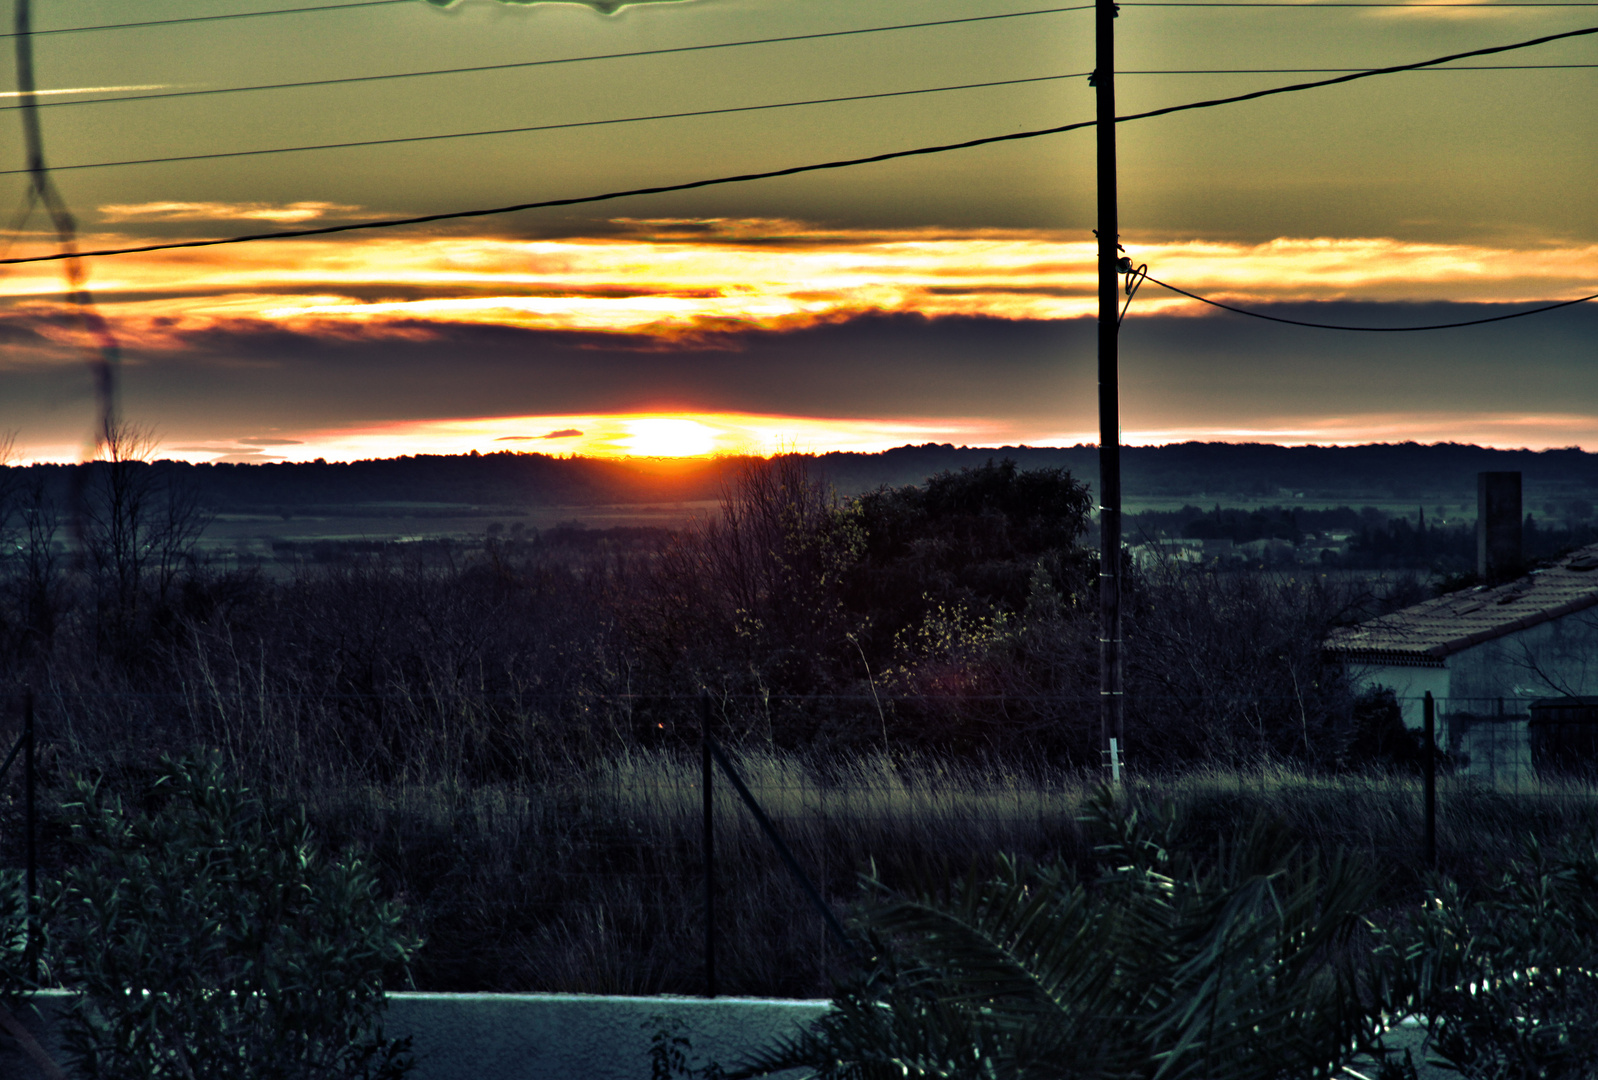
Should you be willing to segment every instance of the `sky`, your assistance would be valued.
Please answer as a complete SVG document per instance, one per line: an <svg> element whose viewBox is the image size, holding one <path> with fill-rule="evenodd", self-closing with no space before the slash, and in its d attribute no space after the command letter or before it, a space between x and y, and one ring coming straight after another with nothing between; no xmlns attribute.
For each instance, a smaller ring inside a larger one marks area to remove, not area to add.
<svg viewBox="0 0 1598 1080"><path fill-rule="evenodd" d="M908 443L1059 445L1096 441L1094 134L1089 130L804 176L382 231L87 260L88 282L122 347L120 414L158 435L161 455L196 461L341 459L474 450L643 455L883 448ZM47 161L90 249L584 196L977 138L1092 119L1092 13L1021 0L660 0L630 5L403 0L35 0L35 51ZM1598 292L1598 35L1467 62L1531 68L1415 72L1119 125L1121 242L1157 279L1230 303L1309 322L1403 326L1469 320ZM1427 333L1353 334L1284 326L1216 311L1146 283L1133 300L1121 333L1122 431L1129 444L1211 439L1312 443L1472 441L1496 446L1598 446L1598 302L1489 326ZM1268 69L1363 69L1598 25L1598 7L1419 4L1398 7L1123 5L1117 24L1121 114L1325 76ZM91 345L65 298L60 265L37 262L0 274L0 431L13 432L20 460L72 460L93 449ZM0 218L10 256L53 252L47 219L27 208L17 95L0 98ZM700 46L914 24L938 25L720 48ZM533 127L545 129L416 141L419 137ZM285 147L410 140L286 153ZM314 5L327 10L212 19ZM766 108L857 95L895 96Z"/></svg>

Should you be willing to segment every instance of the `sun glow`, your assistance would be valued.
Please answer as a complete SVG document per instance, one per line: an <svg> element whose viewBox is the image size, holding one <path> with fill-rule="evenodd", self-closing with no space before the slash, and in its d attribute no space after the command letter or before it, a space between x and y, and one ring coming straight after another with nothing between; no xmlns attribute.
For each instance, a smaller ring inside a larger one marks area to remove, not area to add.
<svg viewBox="0 0 1598 1080"><path fill-rule="evenodd" d="M846 452L874 453L906 445L940 444L1001 449L1008 446L1059 447L1096 443L1097 432L975 417L888 418L822 418L731 413L568 415L439 419L321 430L275 431L267 437L162 442L157 457L193 462L348 461L418 455L529 453L654 462L668 473L682 465L713 456ZM1266 417L1249 426L1189 425L1172 416L1165 422L1130 426L1122 433L1125 446L1152 446L1188 441L1261 442L1285 445L1348 445L1377 442L1468 442L1487 447L1545 449L1575 446L1598 452L1591 418L1580 414L1412 413L1335 416L1289 415ZM17 464L78 460L81 445L32 445L20 451Z"/></svg>
<svg viewBox="0 0 1598 1080"><path fill-rule="evenodd" d="M677 418L642 418L623 422L630 434L626 441L627 450L632 456L653 457L689 457L709 454L715 448L715 432L697 420Z"/></svg>
<svg viewBox="0 0 1598 1080"><path fill-rule="evenodd" d="M513 452L609 458L660 459L663 463L717 455L767 455L786 452L821 453L836 451L875 452L910 443L943 442L996 446L1015 441L1018 429L1009 424L977 418L820 418L731 413L655 413L651 414L488 417L410 421L347 428L273 433L273 438L222 439L163 445L159 456L195 462L240 461L343 461L415 455ZM59 454L30 451L30 460L71 460L72 450Z"/></svg>

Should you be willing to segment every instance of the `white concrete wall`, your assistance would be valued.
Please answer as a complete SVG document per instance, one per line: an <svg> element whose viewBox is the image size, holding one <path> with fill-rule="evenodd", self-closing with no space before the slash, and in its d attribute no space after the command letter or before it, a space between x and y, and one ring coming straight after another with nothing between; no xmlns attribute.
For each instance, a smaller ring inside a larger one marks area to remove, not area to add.
<svg viewBox="0 0 1598 1080"><path fill-rule="evenodd" d="M616 997L552 994L464 994L391 993L384 1029L389 1036L411 1036L417 1063L412 1080L649 1080L649 1050L657 1016L679 1020L698 1068L713 1061L729 1069L745 1054L825 1013L827 1001L734 998ZM67 997L59 991L37 995L37 1012L20 1017L63 1066L67 1061L56 1038L55 1020ZM35 1080L42 1075L26 1057L9 1048L10 1039L0 1039L0 1079Z"/></svg>
<svg viewBox="0 0 1598 1080"><path fill-rule="evenodd" d="M1449 694L1449 670L1445 667L1424 667L1403 665L1381 666L1360 666L1351 673L1357 688L1384 686L1393 690L1399 701L1406 727L1418 730L1424 726L1423 700L1425 692L1431 692L1437 704L1438 717L1442 714L1442 704Z"/></svg>
<svg viewBox="0 0 1598 1080"><path fill-rule="evenodd" d="M1503 698L1525 702L1544 697L1598 695L1598 609L1588 609L1485 642L1446 658L1451 677L1450 696L1457 702L1453 711L1481 712L1472 703ZM1506 703L1506 712L1524 712L1524 706L1511 710Z"/></svg>
<svg viewBox="0 0 1598 1080"><path fill-rule="evenodd" d="M1589 609L1470 647L1446 658L1443 668L1369 665L1351 671L1356 687L1387 686L1399 697L1406 726L1417 730L1423 725L1423 695L1429 690L1436 700L1440 744L1448 751L1469 759L1462 773L1490 782L1516 782L1533 778L1527 722L1528 705L1535 699L1568 695L1598 697L1598 609Z"/></svg>
<svg viewBox="0 0 1598 1080"><path fill-rule="evenodd" d="M692 1044L696 1068L712 1060L730 1068L740 1055L825 1013L827 1001L728 998L612 997L548 994L458 994L398 993L389 996L388 1035L412 1035L419 1063L410 1077L421 1080L650 1080L648 1053L655 1016L677 1017ZM1453 1075L1426 1065L1426 1033L1410 1019L1397 1025L1386 1037L1388 1047L1412 1052L1420 1080L1444 1080ZM38 1013L21 1017L65 1065L66 1059L53 1039L52 1022L67 995L48 992L37 996ZM9 1040L0 1038L0 1080L34 1080L42 1074L25 1058L8 1049ZM1362 1071L1374 1076L1374 1062Z"/></svg>

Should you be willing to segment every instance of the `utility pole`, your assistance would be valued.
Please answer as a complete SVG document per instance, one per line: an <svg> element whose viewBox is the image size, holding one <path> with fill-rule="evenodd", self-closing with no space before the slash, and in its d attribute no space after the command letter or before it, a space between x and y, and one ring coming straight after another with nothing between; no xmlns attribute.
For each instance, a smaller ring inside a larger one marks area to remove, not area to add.
<svg viewBox="0 0 1598 1080"><path fill-rule="evenodd" d="M1119 779L1119 761L1125 750L1121 615L1121 566L1122 500L1119 431L1118 356L1118 323L1120 298L1117 187L1114 21L1119 11L1113 0L1095 0L1096 69L1092 81L1096 89L1098 285L1099 289L1098 354L1100 444L1099 456L1101 551L1100 576L1100 689L1101 745L1108 775Z"/></svg>

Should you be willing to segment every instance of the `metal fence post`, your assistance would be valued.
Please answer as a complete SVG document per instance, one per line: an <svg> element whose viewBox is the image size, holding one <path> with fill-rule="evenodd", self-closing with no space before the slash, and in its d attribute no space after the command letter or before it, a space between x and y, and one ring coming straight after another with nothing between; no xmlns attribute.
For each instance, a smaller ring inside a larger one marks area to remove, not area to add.
<svg viewBox="0 0 1598 1080"><path fill-rule="evenodd" d="M706 737L705 743L735 790L773 846L779 856L845 953L858 955L854 944L818 889L804 872L768 816L759 804L713 737Z"/></svg>
<svg viewBox="0 0 1598 1080"><path fill-rule="evenodd" d="M711 735L712 709L708 692L701 692L700 699L703 826L702 848L704 883L706 997L713 998L717 996L714 835L713 766L711 751Z"/></svg>
<svg viewBox="0 0 1598 1080"><path fill-rule="evenodd" d="M1435 729L1435 701L1431 692L1427 691L1424 697L1424 805L1425 853L1428 866L1435 868L1437 859L1436 836L1436 752Z"/></svg>

